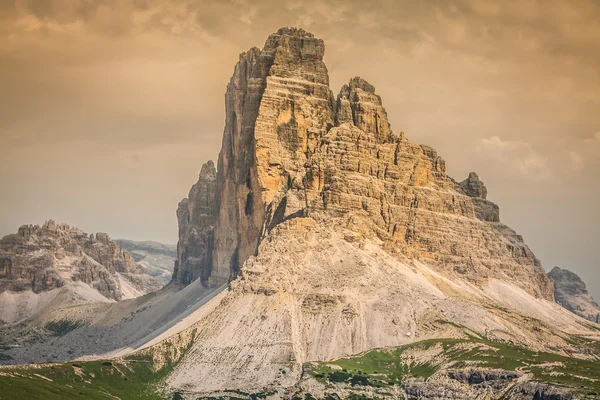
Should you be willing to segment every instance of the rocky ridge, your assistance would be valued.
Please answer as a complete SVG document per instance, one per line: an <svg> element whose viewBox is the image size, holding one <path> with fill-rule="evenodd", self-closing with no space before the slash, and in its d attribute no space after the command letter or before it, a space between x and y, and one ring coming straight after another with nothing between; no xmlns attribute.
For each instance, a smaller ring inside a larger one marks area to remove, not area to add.
<svg viewBox="0 0 600 400"><path fill-rule="evenodd" d="M568 270L556 266L548 273L548 277L553 281L555 297L556 302L568 310L584 318L596 323L600 323L600 306L596 302L588 291L585 284L577 274Z"/></svg>
<svg viewBox="0 0 600 400"><path fill-rule="evenodd" d="M18 294L30 291L37 295L77 283L83 283L96 290L104 298L116 301L159 289L161 285L146 274L145 269L136 263L130 253L124 251L105 233L87 234L79 229L65 224L58 224L51 220L41 225L25 225L18 228L18 233L5 236L0 242L0 292Z"/></svg>

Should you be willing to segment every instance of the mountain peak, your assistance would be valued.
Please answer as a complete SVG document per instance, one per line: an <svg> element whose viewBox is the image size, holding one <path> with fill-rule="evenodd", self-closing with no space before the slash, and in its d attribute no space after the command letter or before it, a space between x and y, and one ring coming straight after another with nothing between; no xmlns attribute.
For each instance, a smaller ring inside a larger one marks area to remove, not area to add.
<svg viewBox="0 0 600 400"><path fill-rule="evenodd" d="M364 79L360 77L357 76L352 78L349 83L349 89L352 90L359 88L360 89L373 94L375 93L375 87L368 82Z"/></svg>
<svg viewBox="0 0 600 400"><path fill-rule="evenodd" d="M323 61L324 42L302 29L283 28L268 37L263 51L243 53L235 69L226 93L226 120L216 177L211 183L201 178L194 187L201 188L181 203L178 212L180 223L180 243L193 243L178 262L181 269L184 264L194 271L185 283L204 275L205 284L221 284L238 276L245 261L255 255L262 240L278 225L290 219L309 216L324 221L334 221L344 214L362 222L361 226L406 257L426 260L432 267L455 278L483 284L490 278L513 280L512 276L522 276L514 283L536 297L553 298L552 286L538 260L524 243L521 237L508 228L499 229L499 208L487 199L487 189L474 172L461 184L446 175L446 163L432 147L416 144L393 134L381 97L375 93L375 87L361 77L354 77L342 87L336 99L330 89L327 69ZM481 245L481 237L498 244L492 249ZM448 233L441 237L440 230Z"/></svg>
<svg viewBox="0 0 600 400"><path fill-rule="evenodd" d="M283 35L300 37L307 38L314 38L314 35L312 33L308 32L301 28L295 27L282 27L275 33L278 35Z"/></svg>
<svg viewBox="0 0 600 400"><path fill-rule="evenodd" d="M202 165L201 170L199 176L202 177L207 178L216 177L216 169L213 161L211 160L208 161Z"/></svg>

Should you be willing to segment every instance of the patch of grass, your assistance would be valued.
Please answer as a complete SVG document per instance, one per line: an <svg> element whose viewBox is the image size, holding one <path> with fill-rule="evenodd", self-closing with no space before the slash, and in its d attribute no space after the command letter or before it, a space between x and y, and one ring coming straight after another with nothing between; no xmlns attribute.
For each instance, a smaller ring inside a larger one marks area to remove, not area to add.
<svg viewBox="0 0 600 400"><path fill-rule="evenodd" d="M182 394L175 393L171 394L165 393L161 386L167 374L171 372L182 356L193 343L191 339L177 345L180 351L173 353L166 351L160 354L155 353L161 349L148 349L117 360L106 360L70 363L20 366L3 368L0 377L0 400L23 399L41 399L46 400L79 398L96 400L117 398L135 400L139 399L162 400L175 399ZM161 363L157 365L154 361L155 355L160 355ZM192 332L191 338L195 337L195 331Z"/></svg>
<svg viewBox="0 0 600 400"><path fill-rule="evenodd" d="M305 366L306 370L319 381L324 382L381 387L401 385L404 378L411 376L427 379L436 372L448 368L461 368L475 365L488 368L495 368L513 371L518 370L532 373L536 380L574 387L580 392L589 393L600 392L600 365L598 361L581 359L552 353L532 351L509 343L492 341L481 337L469 336L469 339L435 339L422 341L391 349L381 349L369 351L359 355L326 362L312 363ZM427 350L437 345L441 349L441 354L432 358L429 362L416 363L409 357L402 357L409 350ZM600 343L586 338L579 337L571 339L577 344L593 352L600 348Z"/></svg>
<svg viewBox="0 0 600 400"><path fill-rule="evenodd" d="M0 391L2 399L42 399L46 400L72 398L99 399L113 399L117 397L124 399L169 399L167 395L161 393L155 385L163 378L170 369L168 365L159 371L154 371L152 361L148 359L131 359L118 362L112 362L109 366L102 362L82 362L75 364L58 364L51 366L37 366L6 368L3 372L9 374L0 376Z"/></svg>
<svg viewBox="0 0 600 400"><path fill-rule="evenodd" d="M566 338L564 340L571 345L577 348L586 352L596 353L596 355L600 356L600 342L593 340L581 335L577 335L573 334Z"/></svg>

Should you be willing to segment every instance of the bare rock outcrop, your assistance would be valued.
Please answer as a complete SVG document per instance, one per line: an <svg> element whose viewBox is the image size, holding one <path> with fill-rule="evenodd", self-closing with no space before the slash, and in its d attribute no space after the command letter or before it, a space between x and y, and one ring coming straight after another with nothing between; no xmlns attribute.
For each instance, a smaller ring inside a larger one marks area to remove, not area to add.
<svg viewBox="0 0 600 400"><path fill-rule="evenodd" d="M344 123L350 123L367 133L373 134L379 143L384 143L391 139L392 131L387 116L386 112L382 105L381 98L375 94L375 87L360 77L355 77L350 80L349 84L343 86L337 98L335 119L338 126Z"/></svg>
<svg viewBox="0 0 600 400"><path fill-rule="evenodd" d="M108 299L119 300L131 296L132 292L142 294L159 289L161 285L146 274L144 269L135 262L131 254L122 250L106 233L87 234L79 229L65 224L57 224L52 219L41 225L25 225L20 227L17 234L6 235L0 242L0 292L14 292L18 293L30 290L36 294L80 282L90 285Z"/></svg>
<svg viewBox="0 0 600 400"><path fill-rule="evenodd" d="M587 398L582 395L573 394L573 389L552 384L537 382L527 382L521 385L518 385L508 393L505 397L508 400L575 400Z"/></svg>
<svg viewBox="0 0 600 400"><path fill-rule="evenodd" d="M462 188L465 193L466 194L472 197L486 199L487 195L487 189L484 184L479 178L476 172L471 172L468 177L468 178L463 181L458 185Z"/></svg>
<svg viewBox="0 0 600 400"><path fill-rule="evenodd" d="M548 273L548 277L553 281L554 287L555 301L568 310L580 316L593 322L600 323L600 306L596 302L588 291L585 284L577 274L571 271L556 266Z"/></svg>
<svg viewBox="0 0 600 400"><path fill-rule="evenodd" d="M177 211L177 215L179 227L179 239L177 249L177 257L173 274L173 280L186 285L199 278L205 283L211 273L210 269L214 236L214 227L216 216L216 170L213 162L209 161L202 166L198 182L191 188L188 198L183 199L179 204Z"/></svg>
<svg viewBox="0 0 600 400"><path fill-rule="evenodd" d="M282 28L268 38L262 50L254 47L241 55L226 91L226 122L216 176L215 214L214 225L208 224L211 235L197 235L203 223L180 221L180 244L183 249L174 278L184 284L200 277L209 285L220 284L237 276L244 261L256 253L260 241L279 223L294 217L334 218L352 213L356 226L366 227L383 242L391 252L427 263L451 278L482 284L492 278L512 281L537 298L553 299L553 288L539 261L516 233L500 222L498 206L487 199L487 190L475 172L460 184L447 176L445 162L432 147L412 143L402 134L393 133L380 97L376 93L375 87L357 76L341 88L336 100L330 90L328 72L323 60L325 48L323 41L302 29ZM198 254L190 249L193 242Z"/></svg>

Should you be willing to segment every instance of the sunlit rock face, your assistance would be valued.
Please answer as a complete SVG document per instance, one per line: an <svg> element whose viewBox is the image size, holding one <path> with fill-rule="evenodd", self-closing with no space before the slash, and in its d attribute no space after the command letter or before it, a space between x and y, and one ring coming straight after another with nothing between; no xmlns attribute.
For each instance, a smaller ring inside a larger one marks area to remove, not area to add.
<svg viewBox="0 0 600 400"><path fill-rule="evenodd" d="M330 89L327 69L323 61L325 49L323 41L302 29L283 28L268 38L262 50L254 47L241 55L226 91L226 122L214 185L198 182L214 194L210 208L195 214L192 199L183 201L178 214L180 225L180 255L174 279L185 284L200 277L209 285L220 284L237 276L244 262L257 252L259 243L275 226L286 220L298 217L310 217L318 221L351 216L352 224L382 240L389 252L424 262L449 277L483 285L491 278L509 280L536 297L553 299L553 287L538 260L515 232L500 222L498 206L487 199L487 189L475 172L460 183L447 176L445 162L432 147L412 143L402 134L393 133L380 97L376 93L375 87L360 77L352 78L335 97ZM192 216L201 214L205 216L196 222Z"/></svg>

